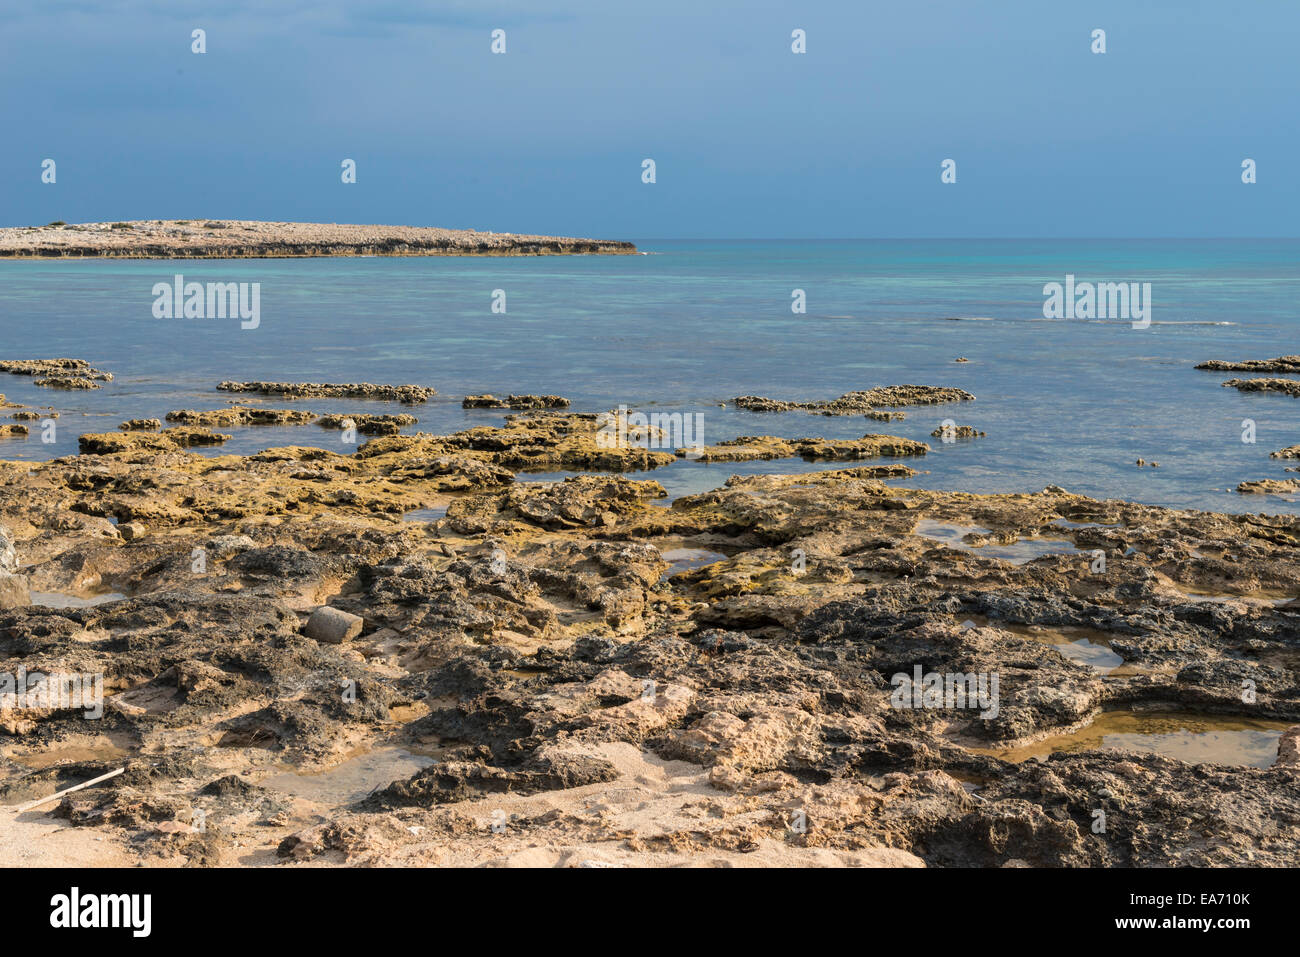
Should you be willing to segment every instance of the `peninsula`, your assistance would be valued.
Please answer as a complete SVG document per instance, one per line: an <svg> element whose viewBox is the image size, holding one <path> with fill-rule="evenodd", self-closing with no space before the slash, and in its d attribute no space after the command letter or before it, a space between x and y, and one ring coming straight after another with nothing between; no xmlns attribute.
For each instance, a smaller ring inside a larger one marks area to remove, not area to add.
<svg viewBox="0 0 1300 957"><path fill-rule="evenodd" d="M99 257L151 259L260 258L287 258L341 256L505 256L597 254L635 254L637 248L630 242L406 226L356 225L195 219L72 224L57 222L45 226L0 228L0 258L66 258Z"/></svg>

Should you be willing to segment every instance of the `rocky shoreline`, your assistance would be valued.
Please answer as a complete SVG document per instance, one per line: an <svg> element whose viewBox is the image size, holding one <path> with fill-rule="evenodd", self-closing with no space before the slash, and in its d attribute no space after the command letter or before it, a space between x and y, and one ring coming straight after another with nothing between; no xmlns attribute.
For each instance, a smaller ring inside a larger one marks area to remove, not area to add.
<svg viewBox="0 0 1300 957"><path fill-rule="evenodd" d="M746 436L702 449L608 448L597 411L569 411L562 396L465 397L470 406L504 411L504 422L446 435L400 432L367 439L350 455L294 445L243 456L189 452L213 428L248 428L262 415L307 426L311 411L237 406L177 413L82 438L82 454L41 462L0 462L0 672L103 674L103 718L59 707L0 710L0 841L57 822L86 838L70 852L144 864L247 864L1097 866L1300 864L1300 599L1300 517L1182 511L1085 497L1051 486L1036 494L982 495L898 487L930 446L883 434L850 441ZM883 461L798 475L733 476L716 490L671 501L653 477L634 476L690 455L714 461L808 457ZM753 408L867 415L878 406L975 399L961 391L897 385L810 404L751 398ZM895 675L997 676L996 707L899 697ZM237 391L297 398L375 396L409 407L427 387L240 382ZM1205 750L1197 761L1146 748L1100 748L1110 734L1125 742L1172 738ZM12 807L122 767L118 778L20 815ZM521 481L523 471L595 472L555 482Z"/></svg>
<svg viewBox="0 0 1300 957"><path fill-rule="evenodd" d="M1300 373L1300 356L1288 355L1262 360L1209 360L1194 367L1200 370L1262 372L1293 374ZM1233 378L1222 383L1223 388L1235 388L1244 394L1269 393L1300 398L1300 380L1275 377L1244 379ZM1270 479L1240 482L1236 489L1239 494L1289 496L1300 492L1300 478ZM1292 459L1300 457L1300 446L1293 445L1270 453L1270 459ZM1297 471L1296 467L1288 467L1284 471L1292 472Z"/></svg>
<svg viewBox="0 0 1300 957"><path fill-rule="evenodd" d="M0 228L0 258L78 258L93 257L153 259L286 258L345 256L526 256L596 254L636 254L636 247L629 242L421 227L216 220L155 220L111 223L51 224L46 226Z"/></svg>

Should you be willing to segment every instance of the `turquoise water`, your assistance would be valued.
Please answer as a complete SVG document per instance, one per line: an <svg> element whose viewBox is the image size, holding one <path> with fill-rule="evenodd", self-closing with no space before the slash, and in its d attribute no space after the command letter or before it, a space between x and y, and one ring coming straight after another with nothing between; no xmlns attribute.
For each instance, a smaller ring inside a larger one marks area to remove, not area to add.
<svg viewBox="0 0 1300 957"><path fill-rule="evenodd" d="M60 410L58 441L10 440L0 443L0 458L33 459L72 453L80 432L110 430L127 417L163 416L171 409L220 407L235 397L213 390L223 378L432 384L441 393L427 405L410 408L426 431L444 431L503 421L500 412L460 409L465 393L541 392L568 395L577 410L600 411L622 404L647 411L702 412L705 443L747 434L842 437L884 432L931 442L934 452L909 464L928 471L901 484L982 492L1036 491L1051 483L1088 495L1229 511L1297 511L1298 503L1229 492L1240 480L1288 476L1268 452L1300 442L1300 399L1220 388L1229 375L1193 370L1202 359L1261 358L1299 352L1300 241L639 241L640 256L607 257L272 260L179 262L141 261L0 262L0 358L75 356L116 374L100 391L72 394L33 387L28 378L0 375L0 390L11 400ZM975 403L909 409L903 422L746 412L718 405L744 393L794 399L831 398L850 390L900 383L956 386L976 394ZM1151 328L1136 331L1127 321L1043 320L1043 288L1070 273L1080 281L1150 282L1153 304ZM154 319L152 287L179 272L191 281L261 282L261 324L249 331L231 319ZM677 493L716 486L737 471L787 472L812 466L784 460L751 466L681 464L650 474ZM342 448L339 433L310 427L237 429L224 450L242 452L288 443ZM984 430L987 438L944 445L929 436L945 417ZM297 404L317 412L398 411L386 403L310 399ZM807 314L791 313L791 290L807 292ZM1241 442L1244 418L1256 421L1257 443ZM506 314L490 310L495 289L506 291ZM1137 458L1160 462L1160 469L1136 469Z"/></svg>

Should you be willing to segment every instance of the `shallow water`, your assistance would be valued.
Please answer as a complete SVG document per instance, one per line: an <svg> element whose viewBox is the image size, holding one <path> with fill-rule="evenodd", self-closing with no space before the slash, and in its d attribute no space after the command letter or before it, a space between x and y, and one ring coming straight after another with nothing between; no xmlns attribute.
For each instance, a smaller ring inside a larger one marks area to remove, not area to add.
<svg viewBox="0 0 1300 957"><path fill-rule="evenodd" d="M1050 483L1091 495L1221 511L1300 511L1300 502L1229 492L1242 480L1281 476L1282 464L1267 457L1300 435L1300 400L1221 388L1230 375L1193 370L1205 358L1265 358L1297 350L1300 241L639 241L647 256L206 261L0 262L0 358L80 356L118 376L99 391L68 393L34 387L29 377L0 376L0 390L12 401L60 410L56 443L42 444L39 429L0 448L3 458L46 458L75 451L78 433L113 429L122 419L257 400L213 391L222 379L423 383L441 392L429 404L412 407L347 400L263 400L269 407L294 406L320 413L412 411L419 429L441 432L504 421L503 411L460 409L462 395L487 391L557 393L572 398L574 411L602 411L623 403L645 411L702 413L704 442L757 434L846 438L882 431L931 443L932 453L906 463L928 471L907 485L985 492L1037 491ZM965 387L976 402L908 409L905 421L737 411L735 395L830 399L846 391L901 382ZM1152 282L1152 327L1135 331L1127 321L1044 321L1042 287L1070 272L1085 280ZM224 320L159 320L152 318L152 285L179 273L196 280L261 282L263 322L253 331ZM231 442L201 454L246 453L274 445L304 444L349 451L340 434L310 426L230 428ZM680 495L718 485L729 475L843 466L794 459L755 466L686 464L640 476L667 479ZM945 445L929 435L946 417L985 430L988 438ZM490 293L497 287L508 291L508 314L490 313ZM790 313L793 288L807 291L808 313ZM1247 417L1258 425L1255 444L1240 441ZM1137 458L1160 461L1160 469L1136 468Z"/></svg>
<svg viewBox="0 0 1300 957"><path fill-rule="evenodd" d="M1087 639L1079 639L1072 642L1056 643L1059 651L1072 660L1092 668L1102 674L1112 673L1121 668L1125 663L1122 657L1105 645L1095 643Z"/></svg>
<svg viewBox="0 0 1300 957"><path fill-rule="evenodd" d="M724 554L706 549L698 548L671 548L661 552L663 559L669 562L669 568L662 574L661 579L666 579L677 574L726 560L728 556Z"/></svg>
<svg viewBox="0 0 1300 957"><path fill-rule="evenodd" d="M42 592L32 591L29 596L32 604L46 607L62 609L91 607L110 602L124 599L129 596L119 592L106 592L86 597L79 597L71 594L56 592Z"/></svg>
<svg viewBox="0 0 1300 957"><path fill-rule="evenodd" d="M1077 732L1051 737L1030 745L1009 749L973 749L1013 762L1044 758L1050 753L1115 748L1159 754L1191 763L1210 763L1240 766L1269 767L1276 761L1278 738L1293 722L1169 712L1104 712L1091 725Z"/></svg>
<svg viewBox="0 0 1300 957"><path fill-rule="evenodd" d="M972 616L963 620L962 628L993 627L1018 635L1052 644L1061 654L1102 674L1119 673L1135 673L1142 670L1126 664L1123 658L1110 648L1110 635L1097 629L1075 626L1052 627L1036 625L1024 625L992 620L984 616Z"/></svg>
<svg viewBox="0 0 1300 957"><path fill-rule="evenodd" d="M990 541L982 544L974 544L966 541L965 536L973 534L979 535L988 534L991 530L983 527L946 522L930 519L920 519L915 528L915 534L941 543L947 546L1020 565L1048 555L1067 554L1084 554L1073 543L1065 540L1037 538L1023 538L1013 543L1003 544Z"/></svg>
<svg viewBox="0 0 1300 957"><path fill-rule="evenodd" d="M1074 661L1086 665L1103 674L1109 674L1125 666L1124 659L1110 648L1109 638L1105 633L1091 629L1065 627L1057 629L1030 626L1025 632L1028 636L1051 643L1064 655Z"/></svg>
<svg viewBox="0 0 1300 957"><path fill-rule="evenodd" d="M110 738L102 736L91 740L80 739L49 745L34 753L15 753L8 755L12 761L27 768L39 770L60 764L90 762L118 762L132 755L131 748Z"/></svg>
<svg viewBox="0 0 1300 957"><path fill-rule="evenodd" d="M399 780L405 780L420 770L436 762L434 758L400 748L384 748L353 757L331 768L315 773L286 772L272 776L259 782L262 787L286 793L314 802L331 805L351 803L365 797L374 790Z"/></svg>
<svg viewBox="0 0 1300 957"><path fill-rule="evenodd" d="M1260 604L1280 607L1294 600L1294 596L1263 592L1244 594L1233 594L1199 590L1191 586L1181 585L1175 587L1175 591L1190 602L1207 602L1219 604L1230 602L1243 602L1249 604Z"/></svg>

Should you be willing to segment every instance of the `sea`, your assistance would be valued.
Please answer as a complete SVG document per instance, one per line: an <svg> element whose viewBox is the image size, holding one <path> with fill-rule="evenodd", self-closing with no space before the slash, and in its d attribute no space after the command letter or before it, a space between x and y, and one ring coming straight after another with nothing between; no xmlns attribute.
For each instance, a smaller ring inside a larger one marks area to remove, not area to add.
<svg viewBox="0 0 1300 957"><path fill-rule="evenodd" d="M906 462L922 473L894 485L985 493L1034 492L1053 484L1089 496L1226 512L1296 513L1300 496L1241 495L1234 488L1244 480L1297 477L1269 453L1300 442L1300 398L1222 387L1234 375L1194 369L1202 360L1264 358L1300 352L1300 240L642 240L637 255L555 257L0 261L0 359L79 357L115 376L98 391L70 392L35 387L32 378L0 374L0 390L10 401L59 411L53 439L33 422L30 437L0 440L0 460L39 460L76 453L79 434L114 430L125 419L222 406L252 398L215 391L220 380L409 383L431 386L439 393L422 406L341 399L262 399L258 404L327 413L412 412L420 430L440 433L503 422L504 411L461 409L465 394L543 393L567 396L574 411L628 410L695 415L705 445L743 435L850 438L878 432L927 441L932 452ZM977 396L974 402L905 408L906 418L890 422L793 412L765 415L735 408L737 395L811 401L896 383L959 387ZM242 328L239 318L157 318L154 287L184 282L258 283L260 310L257 328ZM1127 317L1045 319L1045 286L1078 282L1150 284L1149 323L1139 329ZM715 465L684 460L637 477L657 479L674 497L718 487L732 475L845 467L797 460ZM201 454L245 453L290 443L351 451L342 433L311 426L227 428L233 439ZM946 421L984 431L985 437L947 442L930 434Z"/></svg>

